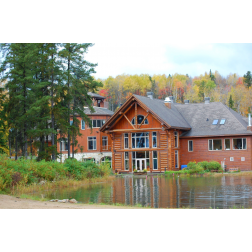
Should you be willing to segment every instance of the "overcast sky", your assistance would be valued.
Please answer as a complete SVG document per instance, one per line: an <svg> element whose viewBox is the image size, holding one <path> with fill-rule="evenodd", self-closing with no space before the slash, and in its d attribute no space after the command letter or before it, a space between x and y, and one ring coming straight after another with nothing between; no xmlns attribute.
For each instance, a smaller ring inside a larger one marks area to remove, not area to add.
<svg viewBox="0 0 252 252"><path fill-rule="evenodd" d="M151 75L156 74L188 74L191 78L210 71L215 72L216 70L224 77L231 73L235 73L242 77L248 71L252 71L252 44L248 43L214 43L210 44L196 43L181 43L159 44L152 43L148 44L144 43L100 43L98 42L90 49L86 56L87 60L93 63L97 63L95 78L105 79L110 76L116 77L117 75L126 74L134 75L147 74Z"/></svg>

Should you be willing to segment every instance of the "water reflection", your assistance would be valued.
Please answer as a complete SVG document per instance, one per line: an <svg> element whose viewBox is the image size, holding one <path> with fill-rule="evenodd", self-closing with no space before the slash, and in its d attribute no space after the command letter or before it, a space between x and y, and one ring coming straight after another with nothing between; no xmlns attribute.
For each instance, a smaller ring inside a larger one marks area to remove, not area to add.
<svg viewBox="0 0 252 252"><path fill-rule="evenodd" d="M150 206L154 208L230 208L235 206L247 208L252 208L252 176L242 176L202 177L151 177L140 177L124 176L109 182L90 185L85 187L74 190L59 190L52 193L48 193L46 197L59 199L68 198L74 198L79 201L85 203L98 203L113 204L118 203L128 205L135 205Z"/></svg>

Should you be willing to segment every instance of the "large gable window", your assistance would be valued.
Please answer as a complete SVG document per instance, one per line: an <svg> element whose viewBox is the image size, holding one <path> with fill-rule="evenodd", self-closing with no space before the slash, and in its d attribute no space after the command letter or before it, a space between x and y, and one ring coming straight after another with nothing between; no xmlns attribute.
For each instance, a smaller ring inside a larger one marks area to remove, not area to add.
<svg viewBox="0 0 252 252"><path fill-rule="evenodd" d="M144 121L145 116L141 115L138 115L137 118L137 124L141 124L144 119L143 125L144 124L148 124L148 122L147 117ZM132 120L132 124L135 125L135 116Z"/></svg>
<svg viewBox="0 0 252 252"><path fill-rule="evenodd" d="M132 148L148 148L149 146L149 134L148 132L144 132L142 133L132 133Z"/></svg>

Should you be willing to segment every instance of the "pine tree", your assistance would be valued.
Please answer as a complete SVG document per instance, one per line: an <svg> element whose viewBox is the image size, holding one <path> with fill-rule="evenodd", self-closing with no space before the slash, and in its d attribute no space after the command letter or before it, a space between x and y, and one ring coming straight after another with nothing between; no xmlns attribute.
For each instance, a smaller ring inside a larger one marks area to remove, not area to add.
<svg viewBox="0 0 252 252"><path fill-rule="evenodd" d="M70 142L72 142L72 157L74 157L74 146L76 146L76 135L79 134L79 120L75 117L78 115L87 122L90 122L89 118L85 115L84 110L84 106L88 106L93 112L91 97L87 93L90 91L94 92L100 84L94 80L94 78L90 75L95 72L94 67L98 65L87 62L84 58L84 55L92 44L90 43L77 44L75 43L67 43L62 45L63 49L61 50L59 54L66 66L65 71L65 75L67 90L67 97L66 95L68 126L67 132L68 146L68 158L70 158ZM70 126L70 115L73 119L73 124Z"/></svg>
<svg viewBox="0 0 252 252"><path fill-rule="evenodd" d="M251 87L252 81L252 76L250 71L246 71L248 72L244 75L244 84L245 82L248 88Z"/></svg>
<svg viewBox="0 0 252 252"><path fill-rule="evenodd" d="M229 108L233 109L234 105L234 102L232 98L232 95L230 95L228 104L229 106Z"/></svg>

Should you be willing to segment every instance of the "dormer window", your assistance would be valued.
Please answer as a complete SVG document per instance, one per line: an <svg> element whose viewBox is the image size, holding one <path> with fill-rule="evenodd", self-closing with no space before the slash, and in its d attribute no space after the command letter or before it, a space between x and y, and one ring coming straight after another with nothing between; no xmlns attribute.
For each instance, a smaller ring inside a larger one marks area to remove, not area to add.
<svg viewBox="0 0 252 252"><path fill-rule="evenodd" d="M218 124L218 120L213 120L212 126L213 125L217 125Z"/></svg>
<svg viewBox="0 0 252 252"><path fill-rule="evenodd" d="M137 124L141 124L144 119L145 116L141 115L138 115L137 118ZM135 125L135 117L133 118L131 123L134 125ZM146 118L143 124L148 124L148 120Z"/></svg>

